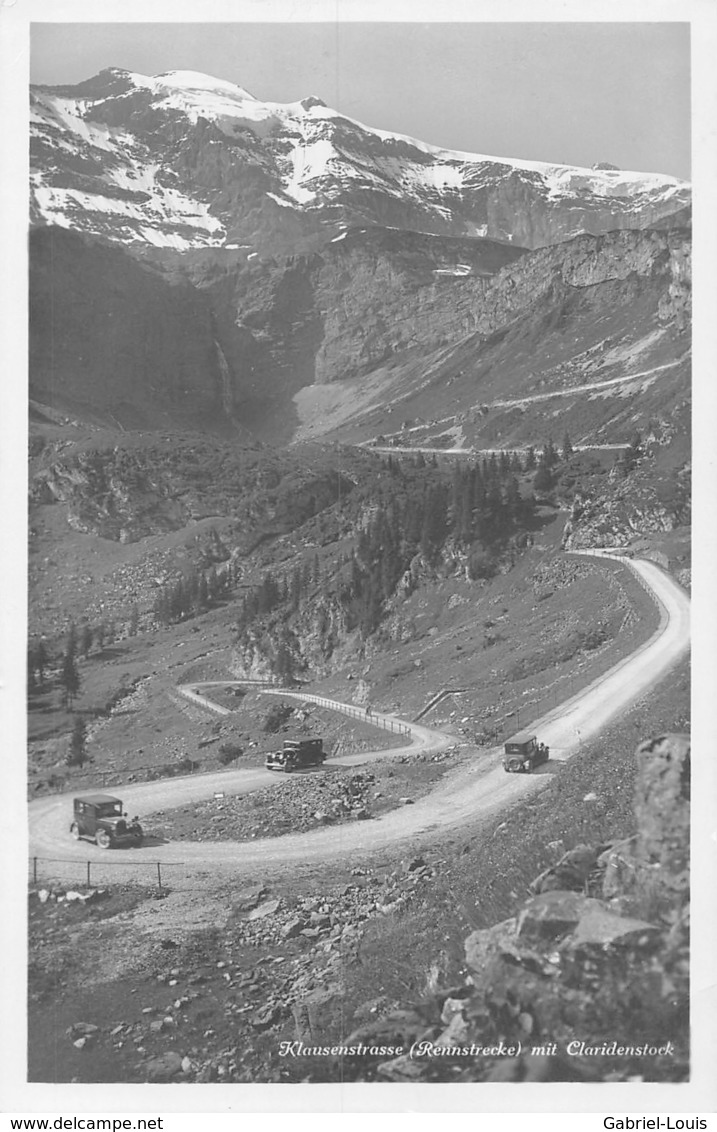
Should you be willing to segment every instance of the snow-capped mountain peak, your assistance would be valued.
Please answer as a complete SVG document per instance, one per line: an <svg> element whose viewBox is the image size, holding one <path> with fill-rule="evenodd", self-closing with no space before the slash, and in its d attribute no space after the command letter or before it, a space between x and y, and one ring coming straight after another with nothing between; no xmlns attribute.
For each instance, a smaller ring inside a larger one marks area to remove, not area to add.
<svg viewBox="0 0 717 1132"><path fill-rule="evenodd" d="M581 231L598 232L621 227L642 227L688 204L690 187L673 177L624 171L602 165L591 169L445 150L410 137L367 126L330 108L315 96L287 104L262 101L236 84L194 71L176 70L153 76L111 68L73 88L37 88L33 98L33 218L38 222L78 228L116 242L186 248L211 245L248 248L248 254L315 246L333 237L341 226L374 224L436 233L488 237L532 247L567 238Z"/></svg>

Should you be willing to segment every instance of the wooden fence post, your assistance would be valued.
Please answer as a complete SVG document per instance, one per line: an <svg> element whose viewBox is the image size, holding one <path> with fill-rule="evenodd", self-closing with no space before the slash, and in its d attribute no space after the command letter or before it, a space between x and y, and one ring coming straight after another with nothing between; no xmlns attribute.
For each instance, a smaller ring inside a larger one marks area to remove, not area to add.
<svg viewBox="0 0 717 1132"><path fill-rule="evenodd" d="M160 861L157 861L157 866L158 886L160 891L162 891L161 866Z"/></svg>
<svg viewBox="0 0 717 1132"><path fill-rule="evenodd" d="M37 857L33 857L33 884L36 885L37 883Z"/></svg>
<svg viewBox="0 0 717 1132"><path fill-rule="evenodd" d="M91 862L88 858L87 863L87 886L90 887L91 885Z"/></svg>

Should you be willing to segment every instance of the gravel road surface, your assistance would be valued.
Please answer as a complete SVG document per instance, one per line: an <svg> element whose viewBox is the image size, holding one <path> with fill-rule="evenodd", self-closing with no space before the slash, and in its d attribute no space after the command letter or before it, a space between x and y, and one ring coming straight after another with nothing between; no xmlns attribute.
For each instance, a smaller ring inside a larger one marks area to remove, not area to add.
<svg viewBox="0 0 717 1132"><path fill-rule="evenodd" d="M104 851L88 841L72 842L68 831L71 818L71 794L53 795L34 800L29 806L30 854L69 862L91 859L93 883L109 883L136 871L137 878L147 877L148 867L158 860L170 867L169 883L181 887L182 880L201 872L208 884L212 873L253 873L360 856L396 844L423 839L491 815L531 793L544 788L563 763L660 680L689 649L689 598L676 582L651 561L624 559L627 568L633 570L657 603L661 614L659 629L644 645L586 688L530 726L551 749L551 760L531 775L508 774L502 769L500 748L478 754L474 762L448 773L440 785L413 805L406 805L377 819L320 828L314 831L246 842L147 843L141 849ZM129 812L139 815L213 797L214 793L241 794L287 779L260 768L255 768L131 785L119 790ZM411 745L331 760L327 765L356 765L421 750L429 752L442 750L456 741L453 736L413 723ZM588 551L595 556L612 556L606 551ZM125 867L120 870L111 867L120 860Z"/></svg>

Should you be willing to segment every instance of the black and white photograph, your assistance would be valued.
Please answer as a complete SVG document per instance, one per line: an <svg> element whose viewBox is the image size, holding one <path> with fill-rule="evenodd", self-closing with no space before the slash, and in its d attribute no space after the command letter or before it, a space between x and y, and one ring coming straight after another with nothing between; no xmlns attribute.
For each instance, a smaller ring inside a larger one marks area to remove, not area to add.
<svg viewBox="0 0 717 1132"><path fill-rule="evenodd" d="M177 1109L242 1109L247 1086L267 1086L280 1107L308 1108L320 1085L336 1107L460 1106L554 1105L564 1085L599 1109L610 1086L674 1112L716 1047L696 1040L697 991L690 940L691 832L715 774L696 790L690 764L692 707L714 716L703 670L690 682L692 441L707 421L692 411L692 164L711 135L694 131L696 41L716 31L711 5L608 5L586 20L581 5L476 7L376 5L328 4L206 5L206 12L157 5L57 6L27 20L20 172L9 179L25 203L15 222L28 258L11 279L21 310L11 384L20 409L2 475L24 517L12 547L27 589L3 675L22 715L11 757L20 780L8 827L23 946L8 966L21 995L5 1033L29 1096L93 1096L97 1113L143 1093ZM700 351L696 384L714 381L714 353ZM692 841L703 869L715 845Z"/></svg>

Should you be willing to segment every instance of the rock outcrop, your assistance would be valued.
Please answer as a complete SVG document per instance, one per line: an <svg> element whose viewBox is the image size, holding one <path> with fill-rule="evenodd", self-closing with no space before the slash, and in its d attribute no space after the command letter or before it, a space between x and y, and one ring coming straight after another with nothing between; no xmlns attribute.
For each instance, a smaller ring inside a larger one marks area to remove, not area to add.
<svg viewBox="0 0 717 1132"><path fill-rule="evenodd" d="M411 1057L407 1052L388 1060L377 1057L352 1066L353 1079L392 1081L567 1081L684 1080L688 1070L688 962L689 740L684 735L664 735L638 746L634 811L637 831L633 838L607 846L577 845L531 885L535 894L517 908L514 917L492 927L472 932L464 941L468 975L463 986L442 990L410 1012L402 1011L356 1029L347 1039L348 1046L398 1033L405 1051L412 1040L437 1050L433 1056Z"/></svg>

